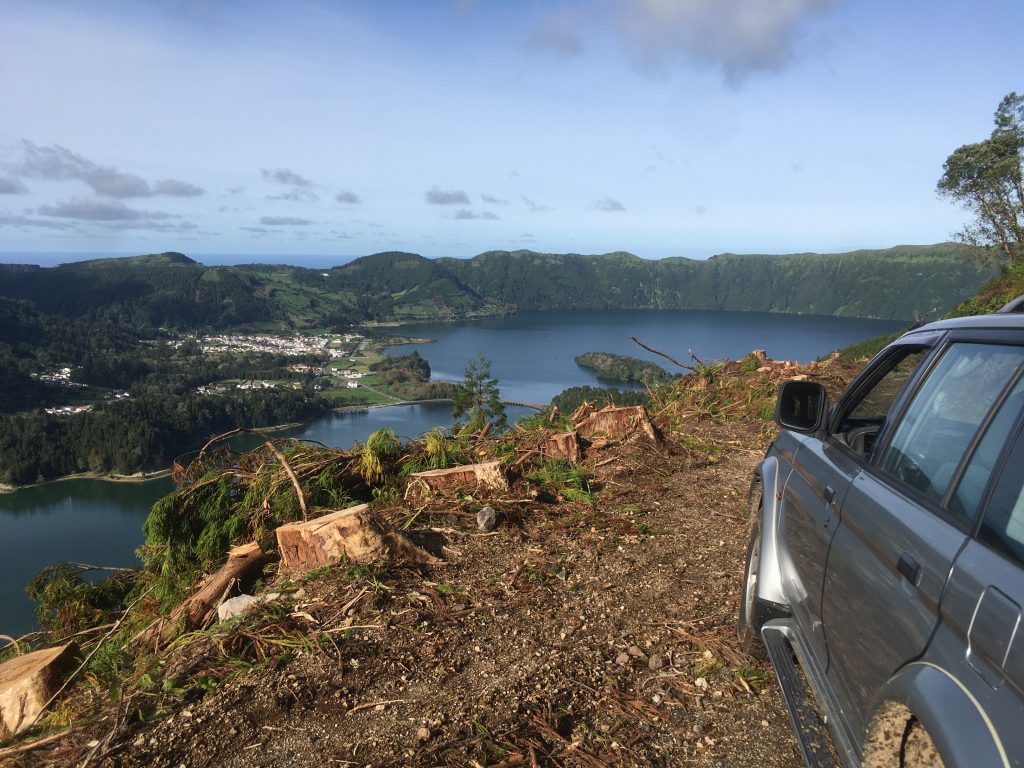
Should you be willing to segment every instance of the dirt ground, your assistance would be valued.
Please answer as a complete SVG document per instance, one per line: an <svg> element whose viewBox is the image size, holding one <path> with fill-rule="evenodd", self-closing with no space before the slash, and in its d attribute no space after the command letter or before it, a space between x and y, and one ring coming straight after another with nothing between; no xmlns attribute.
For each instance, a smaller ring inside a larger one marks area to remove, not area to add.
<svg viewBox="0 0 1024 768"><path fill-rule="evenodd" d="M695 467L678 445L660 452L645 446L621 446L596 454L597 505L534 506L518 525L512 511L493 535L476 534L456 516L459 533L440 533L446 565L419 572L398 568L380 580L327 572L297 587L277 610L312 633L325 632L322 619L355 600L321 650L299 649L289 662L240 675L200 700L183 702L162 721L129 727L113 744L102 743L118 713L112 713L53 749L24 756L25 763L78 764L92 754L91 764L115 766L221 766L552 765L575 766L620 765L798 766L802 765L770 667L741 653L734 628L748 526L744 513L749 480L760 453L753 433L718 460ZM182 673L195 673L196 659L185 658Z"/></svg>
<svg viewBox="0 0 1024 768"><path fill-rule="evenodd" d="M274 579L266 589L283 595L236 620L172 643L149 687L141 684L45 747L9 758L6 764L248 768L263 766L748 766L797 768L803 764L770 666L741 652L734 627L749 527L747 501L749 482L771 434L764 421L713 419L697 427L675 424L660 447L643 440L608 446L586 456L596 504L522 496L520 483L509 498L488 500L499 510L499 527L491 534L477 532L473 498L436 499L416 511L412 538L444 561L434 566L332 566L297 580ZM80 712L108 697L106 691L85 689L67 707Z"/></svg>

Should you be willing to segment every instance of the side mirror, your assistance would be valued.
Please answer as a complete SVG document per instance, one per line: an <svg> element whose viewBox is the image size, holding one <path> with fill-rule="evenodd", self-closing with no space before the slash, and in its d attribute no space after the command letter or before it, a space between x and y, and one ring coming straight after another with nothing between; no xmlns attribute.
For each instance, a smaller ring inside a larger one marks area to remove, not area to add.
<svg viewBox="0 0 1024 768"><path fill-rule="evenodd" d="M791 380L783 383L779 390L774 421L782 428L805 434L811 434L823 428L827 412L827 395L824 387L816 382Z"/></svg>

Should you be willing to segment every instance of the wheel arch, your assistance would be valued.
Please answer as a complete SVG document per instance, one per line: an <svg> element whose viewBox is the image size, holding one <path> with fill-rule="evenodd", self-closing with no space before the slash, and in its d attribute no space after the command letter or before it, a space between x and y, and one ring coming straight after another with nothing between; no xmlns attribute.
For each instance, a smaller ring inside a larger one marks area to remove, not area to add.
<svg viewBox="0 0 1024 768"><path fill-rule="evenodd" d="M902 669L879 692L877 705L869 722L863 745L863 768L877 768L888 765L898 765L899 750L906 727L915 718L931 738L946 768L969 768L973 766L1011 766L1005 748L984 708L965 685L947 670L929 662L915 662Z"/></svg>

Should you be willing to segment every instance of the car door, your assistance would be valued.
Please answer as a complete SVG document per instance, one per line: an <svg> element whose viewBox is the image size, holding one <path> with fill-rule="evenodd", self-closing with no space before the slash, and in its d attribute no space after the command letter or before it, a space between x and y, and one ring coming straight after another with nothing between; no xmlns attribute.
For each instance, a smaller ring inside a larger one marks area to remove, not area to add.
<svg viewBox="0 0 1024 768"><path fill-rule="evenodd" d="M1019 727L1024 721L1024 556L1024 475L1020 470L1024 465L1024 380L1022 376L1006 400L964 472L957 493L960 504L969 509L980 507L988 484L979 483L981 477L995 474L976 537L970 540L957 558L942 600L943 643L934 642L928 655L962 683L985 713L1005 751L1019 762L1024 760L1024 734ZM1012 432L1017 435L1004 450L1005 436Z"/></svg>
<svg viewBox="0 0 1024 768"><path fill-rule="evenodd" d="M993 419L994 405L1004 400L1024 367L1024 347L953 339L939 352L894 421L884 429L870 461L852 483L844 501L842 522L832 540L826 569L822 613L830 650L828 674L854 732L863 731L875 693L900 666L923 653L937 624L940 597L956 557L966 543L976 509L968 510L956 501L954 490L966 475L970 457Z"/></svg>
<svg viewBox="0 0 1024 768"><path fill-rule="evenodd" d="M775 443L774 450L781 463L791 468L782 493L779 538L783 543L780 554L783 560L784 588L790 608L824 669L828 655L826 638L821 619L821 600L827 555L831 539L837 528L844 500L852 482L861 471L873 437L881 428L892 405L927 355L929 348L921 343L892 346L861 375L837 406L826 435L801 437L784 431Z"/></svg>

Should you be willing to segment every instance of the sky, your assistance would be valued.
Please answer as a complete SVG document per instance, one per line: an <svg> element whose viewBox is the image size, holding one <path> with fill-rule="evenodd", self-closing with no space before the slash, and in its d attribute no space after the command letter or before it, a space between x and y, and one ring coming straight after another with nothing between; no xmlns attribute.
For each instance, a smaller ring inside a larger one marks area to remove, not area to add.
<svg viewBox="0 0 1024 768"><path fill-rule="evenodd" d="M50 252L212 254L354 256L389 250L462 258L493 249L591 253L625 250L646 258L742 253L831 252L948 240L967 220L962 210L934 193L944 160L957 146L987 138L999 99L1024 85L1020 43L1024 6L1020 0L551 0L292 0L288 3L180 0L63 2L0 0L0 261L33 261L25 256Z"/></svg>

